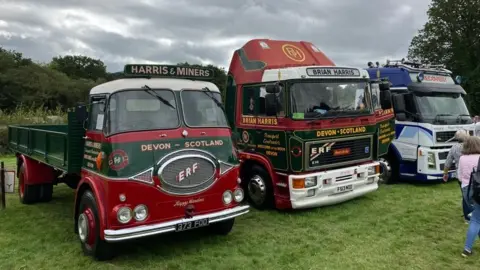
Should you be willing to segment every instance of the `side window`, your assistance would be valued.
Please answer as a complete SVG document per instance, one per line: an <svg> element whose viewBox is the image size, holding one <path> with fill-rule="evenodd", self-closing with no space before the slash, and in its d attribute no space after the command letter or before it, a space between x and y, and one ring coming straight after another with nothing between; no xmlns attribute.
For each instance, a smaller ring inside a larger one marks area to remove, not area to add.
<svg viewBox="0 0 480 270"><path fill-rule="evenodd" d="M89 117L89 124L88 129L92 131L102 131L103 129L104 117L105 111L104 113L105 103L105 97L93 97L89 100L91 101Z"/></svg>
<svg viewBox="0 0 480 270"><path fill-rule="evenodd" d="M265 87L261 85L257 85L255 86L249 86L243 87L243 106L242 115L270 116L268 117L275 116L285 117L284 90L282 86L279 93L267 93Z"/></svg>
<svg viewBox="0 0 480 270"><path fill-rule="evenodd" d="M380 87L378 83L373 83L372 85L371 83L372 96L372 101L373 109L376 110L382 109L381 98L383 96L380 90ZM385 109L389 109L387 108L382 108Z"/></svg>

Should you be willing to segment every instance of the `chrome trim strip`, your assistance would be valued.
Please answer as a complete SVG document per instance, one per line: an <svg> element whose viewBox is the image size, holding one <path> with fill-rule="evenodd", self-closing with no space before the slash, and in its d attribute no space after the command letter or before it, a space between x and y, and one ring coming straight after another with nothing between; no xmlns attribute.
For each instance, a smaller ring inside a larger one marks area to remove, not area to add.
<svg viewBox="0 0 480 270"><path fill-rule="evenodd" d="M249 212L249 205L243 205L213 213L195 216L189 219L185 218L175 220L157 224L151 225L146 225L123 229L115 230L104 230L104 235L105 241L110 242L116 242L139 238L149 236L172 232L174 232L177 224L189 221L194 221L206 218L209 218L209 222L210 224L233 218L245 214Z"/></svg>

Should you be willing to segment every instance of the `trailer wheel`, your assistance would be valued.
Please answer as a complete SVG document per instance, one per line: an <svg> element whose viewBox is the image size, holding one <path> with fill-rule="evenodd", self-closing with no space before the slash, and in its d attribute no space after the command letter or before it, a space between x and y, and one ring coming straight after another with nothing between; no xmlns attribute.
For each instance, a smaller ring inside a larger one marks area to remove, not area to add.
<svg viewBox="0 0 480 270"><path fill-rule="evenodd" d="M83 193L79 206L79 210L77 218L77 229L82 249L85 255L91 256L100 261L109 260L115 256L110 244L100 238L100 223L96 201L91 191L88 190Z"/></svg>
<svg viewBox="0 0 480 270"><path fill-rule="evenodd" d="M209 228L213 234L214 233L220 235L228 235L231 231L233 228L235 222L235 218L233 218L227 220L215 223L209 226Z"/></svg>
<svg viewBox="0 0 480 270"><path fill-rule="evenodd" d="M53 188L53 184L41 184L43 185L39 185L39 201L42 202L49 202L52 200Z"/></svg>
<svg viewBox="0 0 480 270"><path fill-rule="evenodd" d="M261 210L273 207L273 193L272 182L270 177L267 171L261 167L257 165L253 165L251 170L247 176L246 191L248 199L252 205L256 208Z"/></svg>
<svg viewBox="0 0 480 270"><path fill-rule="evenodd" d="M23 204L31 204L35 203L39 201L39 188L41 188L37 185L29 185L25 184L25 166L23 163L20 167L18 175L19 186L18 190L20 202Z"/></svg>

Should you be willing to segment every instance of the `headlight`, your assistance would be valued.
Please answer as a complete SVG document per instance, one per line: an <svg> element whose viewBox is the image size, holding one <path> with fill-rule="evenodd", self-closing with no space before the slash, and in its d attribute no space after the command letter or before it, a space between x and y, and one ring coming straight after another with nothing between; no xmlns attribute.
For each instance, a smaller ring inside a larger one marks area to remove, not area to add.
<svg viewBox="0 0 480 270"><path fill-rule="evenodd" d="M143 221L147 218L148 214L148 210L146 206L144 205L139 205L135 207L133 211L134 213L134 217L136 221Z"/></svg>
<svg viewBox="0 0 480 270"><path fill-rule="evenodd" d="M223 199L224 204L228 205L229 204L232 202L233 198L232 192L229 190L228 190L224 192L222 196L222 201Z"/></svg>
<svg viewBox="0 0 480 270"><path fill-rule="evenodd" d="M433 152L428 152L427 161L429 166L430 166L434 167L435 165L435 156Z"/></svg>
<svg viewBox="0 0 480 270"><path fill-rule="evenodd" d="M239 203L240 202L244 199L244 194L243 189L239 188L238 188L234 191L233 196L235 201Z"/></svg>
<svg viewBox="0 0 480 270"><path fill-rule="evenodd" d="M376 169L375 171L376 167L374 166L370 167L368 167L367 170L369 176L372 175L376 174Z"/></svg>
<svg viewBox="0 0 480 270"><path fill-rule="evenodd" d="M131 221L132 217L132 211L130 208L126 207L121 207L117 212L117 219L120 223L125 224Z"/></svg>
<svg viewBox="0 0 480 270"><path fill-rule="evenodd" d="M309 188L317 185L317 181L316 177L306 177L305 180L305 188Z"/></svg>

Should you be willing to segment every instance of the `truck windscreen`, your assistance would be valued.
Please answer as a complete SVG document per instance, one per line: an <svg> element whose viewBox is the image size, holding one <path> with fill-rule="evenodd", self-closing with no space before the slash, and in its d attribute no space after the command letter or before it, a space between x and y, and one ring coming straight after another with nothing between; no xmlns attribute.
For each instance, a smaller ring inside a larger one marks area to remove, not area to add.
<svg viewBox="0 0 480 270"><path fill-rule="evenodd" d="M150 90L150 92L141 90L129 90L125 91L120 91L115 93L110 96L108 107L108 115L106 125L108 133L112 134L131 131L165 129L171 129L179 126L179 120L176 103L173 91L169 90ZM169 102L167 103L162 102L162 99ZM156 94L159 98L152 94L152 92Z"/></svg>
<svg viewBox="0 0 480 270"><path fill-rule="evenodd" d="M183 106L184 118L186 125L192 127L229 127L224 113L221 106L221 95L217 92L209 92L202 90L184 90L180 92ZM217 99L216 103L213 99Z"/></svg>
<svg viewBox="0 0 480 270"><path fill-rule="evenodd" d="M326 82L299 82L290 84L290 94L292 115L294 119L302 119L341 116L350 116L367 114L371 114L371 102L370 89L368 83L363 81L334 81Z"/></svg>
<svg viewBox="0 0 480 270"><path fill-rule="evenodd" d="M456 122L460 118L466 118L462 120L466 120L469 116L469 112L462 96L458 93L415 93L414 96L415 102L419 111L419 113L424 121L430 122L434 123L440 121L445 122Z"/></svg>

